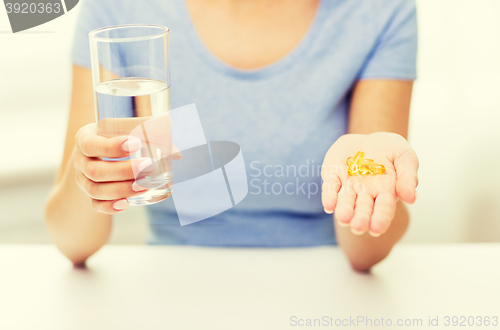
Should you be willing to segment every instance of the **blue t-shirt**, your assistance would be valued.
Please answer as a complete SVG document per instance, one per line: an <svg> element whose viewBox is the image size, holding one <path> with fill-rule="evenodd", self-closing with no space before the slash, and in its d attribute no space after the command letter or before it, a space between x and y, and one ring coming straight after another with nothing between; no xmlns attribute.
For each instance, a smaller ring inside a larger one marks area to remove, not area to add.
<svg viewBox="0 0 500 330"><path fill-rule="evenodd" d="M171 199L147 207L150 225L149 244L181 244L227 246L305 246L336 244L332 216L324 213L321 201L321 186L320 167L328 149L346 130L351 91L356 81L362 79L389 79L412 80L416 78L417 27L414 0L321 0L318 11L306 35L292 51L277 62L256 70L243 70L231 67L218 59L203 44L192 23L184 0L83 0L74 40L72 59L75 65L90 68L88 33L97 28L114 25L136 23L159 24L170 28L171 97L172 109L192 103L196 103L207 141L233 141L240 145L245 160L249 186L248 196L233 208L209 219L181 227Z"/></svg>

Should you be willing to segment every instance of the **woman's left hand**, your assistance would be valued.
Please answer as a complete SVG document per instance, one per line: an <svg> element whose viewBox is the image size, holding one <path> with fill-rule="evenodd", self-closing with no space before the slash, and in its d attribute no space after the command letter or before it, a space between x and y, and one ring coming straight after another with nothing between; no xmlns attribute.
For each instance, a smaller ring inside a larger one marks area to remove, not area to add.
<svg viewBox="0 0 500 330"><path fill-rule="evenodd" d="M336 221L343 226L350 226L352 232L359 235L368 231L373 236L379 236L387 231L394 217L398 198L409 204L413 203L416 198L418 159L416 154L404 137L393 133L380 132L367 135L355 134L347 134L339 138L328 151L324 159L322 175L323 181L322 201L325 212L330 213L335 212ZM346 161L348 157L352 157L359 151L363 151L366 158L373 159L375 163L385 166L385 174L348 176Z"/></svg>

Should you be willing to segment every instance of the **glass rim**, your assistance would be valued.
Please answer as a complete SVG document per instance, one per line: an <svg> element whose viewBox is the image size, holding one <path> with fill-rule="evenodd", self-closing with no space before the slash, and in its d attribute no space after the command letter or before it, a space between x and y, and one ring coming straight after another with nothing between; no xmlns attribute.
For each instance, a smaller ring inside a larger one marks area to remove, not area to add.
<svg viewBox="0 0 500 330"><path fill-rule="evenodd" d="M126 42L141 41L150 40L166 36L169 32L169 28L161 25L151 24L124 24L120 25L117 25L100 28L94 30L89 33L89 39L100 42ZM128 28L135 28L133 27L142 28L155 28L163 31L160 33L137 37L117 38L102 37L96 36L98 34L102 32L121 29Z"/></svg>

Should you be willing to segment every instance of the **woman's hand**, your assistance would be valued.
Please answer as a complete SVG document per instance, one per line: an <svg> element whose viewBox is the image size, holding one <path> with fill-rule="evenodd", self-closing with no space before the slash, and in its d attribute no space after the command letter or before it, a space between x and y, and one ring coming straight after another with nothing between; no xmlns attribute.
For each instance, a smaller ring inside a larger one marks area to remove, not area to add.
<svg viewBox="0 0 500 330"><path fill-rule="evenodd" d="M92 206L95 211L108 214L113 214L128 208L127 198L142 194L148 190L135 183L134 173L142 173L148 166L152 165L152 161L148 158L119 161L103 161L101 157L114 158L121 158L129 156L141 149L142 143L140 139L127 136L121 136L109 138L97 135L97 124L90 124L81 128L76 135L76 141L74 163L76 170L76 182L79 188L90 197ZM172 159L180 159L180 155L174 154Z"/></svg>
<svg viewBox="0 0 500 330"><path fill-rule="evenodd" d="M408 143L402 136L392 133L379 132L367 135L347 134L341 137L334 143L325 156L322 174L323 181L322 202L326 213L335 213L335 219L342 226L350 226L353 233L359 235L367 231L373 236L379 236L387 231L394 216L398 198L405 202L410 204L414 202L416 198L418 159L415 153ZM347 173L346 159L355 155L359 151L363 151L366 157L374 160L376 164L385 165L385 174L378 175L350 176Z"/></svg>
<svg viewBox="0 0 500 330"><path fill-rule="evenodd" d="M97 124L90 124L81 128L76 135L74 163L76 170L76 182L79 188L90 197L92 206L95 211L108 214L113 214L128 208L128 202L126 198L142 194L148 190L135 183L132 165L137 166L141 170L152 164L148 158L141 161L134 160L118 161L103 161L100 157L118 158L127 157L141 149L141 141L137 139L128 140L128 136L121 136L110 138L97 135Z"/></svg>

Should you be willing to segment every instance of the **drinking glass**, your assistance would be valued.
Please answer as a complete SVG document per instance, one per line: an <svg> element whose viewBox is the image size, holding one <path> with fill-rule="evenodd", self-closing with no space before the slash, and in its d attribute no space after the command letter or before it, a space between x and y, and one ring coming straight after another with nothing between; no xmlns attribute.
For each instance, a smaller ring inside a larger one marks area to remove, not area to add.
<svg viewBox="0 0 500 330"><path fill-rule="evenodd" d="M145 205L162 201L172 195L172 144L171 140L169 58L168 28L158 25L131 24L108 27L95 30L89 34L97 127L98 135L106 137L127 136L131 139L138 138L141 142L141 148L129 157L116 159L102 158L106 161L125 161L130 159L136 183L149 190L141 195L128 198L129 205ZM140 162L151 165L141 169Z"/></svg>

